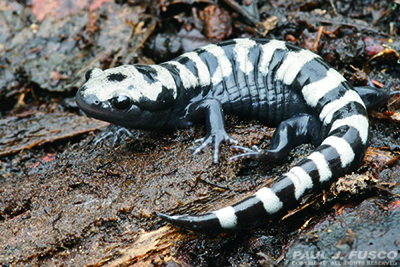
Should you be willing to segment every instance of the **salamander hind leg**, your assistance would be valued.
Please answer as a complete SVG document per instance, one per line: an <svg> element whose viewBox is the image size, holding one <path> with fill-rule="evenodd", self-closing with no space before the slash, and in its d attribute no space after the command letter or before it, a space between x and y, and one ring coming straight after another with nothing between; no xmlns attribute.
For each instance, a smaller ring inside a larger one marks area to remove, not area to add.
<svg viewBox="0 0 400 267"><path fill-rule="evenodd" d="M277 162L285 158L293 148L299 145L312 142L316 145L320 143L321 135L320 131L321 123L318 119L308 114L302 114L281 122L276 129L272 137L269 149L263 150L255 146L248 148L240 146L233 146L232 149L243 152L230 158L232 160L247 158L255 159L271 163Z"/></svg>

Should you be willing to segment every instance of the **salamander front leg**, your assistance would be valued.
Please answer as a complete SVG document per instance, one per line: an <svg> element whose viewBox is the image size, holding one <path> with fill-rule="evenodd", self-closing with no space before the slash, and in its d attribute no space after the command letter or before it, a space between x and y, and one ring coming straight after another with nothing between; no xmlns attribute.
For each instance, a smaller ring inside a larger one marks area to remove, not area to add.
<svg viewBox="0 0 400 267"><path fill-rule="evenodd" d="M307 114L301 114L280 123L272 136L270 148L266 150L263 150L255 146L248 148L240 146L233 146L232 149L240 151L244 153L233 156L229 159L234 160L244 158L250 158L260 160L271 163L279 161L286 157L290 153L291 149L299 145L312 142L316 145L321 142L320 133L321 124L319 120Z"/></svg>
<svg viewBox="0 0 400 267"><path fill-rule="evenodd" d="M223 111L221 103L216 99L208 98L192 104L189 110L189 117L197 120L202 117L206 119L207 135L203 138L196 140L196 142L201 142L201 145L194 150L194 154L198 153L204 148L208 146L213 146L213 161L218 163L219 147L222 141L227 141L230 143L237 144L237 141L229 136L226 132L225 127L225 120Z"/></svg>
<svg viewBox="0 0 400 267"><path fill-rule="evenodd" d="M119 141L123 140L127 137L131 137L133 136L131 132L126 128L121 126L115 125L110 125L107 129L107 130L98 135L93 141L94 142L94 146L98 146L97 145L105 140L110 139L108 138L113 137L112 141L114 145L115 144L120 142Z"/></svg>

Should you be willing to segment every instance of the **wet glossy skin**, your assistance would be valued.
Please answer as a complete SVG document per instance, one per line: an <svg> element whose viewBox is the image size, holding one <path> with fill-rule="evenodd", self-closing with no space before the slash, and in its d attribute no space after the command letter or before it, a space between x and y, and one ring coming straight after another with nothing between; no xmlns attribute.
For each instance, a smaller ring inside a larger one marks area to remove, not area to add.
<svg viewBox="0 0 400 267"><path fill-rule="evenodd" d="M261 225L294 205L305 195L315 189L320 189L330 184L342 175L356 169L365 152L368 136L368 123L364 101L369 107L377 102L373 99L386 99L390 95L367 87L359 88L363 101L343 77L314 53L281 41L256 39L237 39L213 45L209 45L159 65L146 66L140 65L120 67L103 71L96 69L87 74L87 82L77 93L77 104L90 116L128 127L161 131L170 128L185 128L199 122L206 122L207 133L195 153L210 145L214 147L213 160L217 163L219 145L223 140L237 144L226 132L224 114L232 114L257 119L262 123L277 127L268 150L234 146L243 153L232 158L252 158L273 162L280 160L288 155L293 147L305 143L312 143L317 146L316 150L285 174L278 178L278 182L271 188L262 188L252 196L234 205L208 214L195 216L170 216L163 214L158 215L175 225L206 233L234 230Z"/></svg>

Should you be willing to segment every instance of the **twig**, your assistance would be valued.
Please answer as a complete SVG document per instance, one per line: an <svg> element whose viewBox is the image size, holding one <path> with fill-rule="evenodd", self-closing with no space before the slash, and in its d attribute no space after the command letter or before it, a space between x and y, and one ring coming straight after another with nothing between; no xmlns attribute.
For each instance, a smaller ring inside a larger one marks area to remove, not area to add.
<svg viewBox="0 0 400 267"><path fill-rule="evenodd" d="M330 0L330 3L332 7L334 13L337 17L339 15L335 6L333 2L333 0Z"/></svg>
<svg viewBox="0 0 400 267"><path fill-rule="evenodd" d="M318 46L323 32L324 27L322 26L320 26L318 30L317 37L315 43L313 47L313 51L317 51L318 50Z"/></svg>
<svg viewBox="0 0 400 267"><path fill-rule="evenodd" d="M255 26L259 21L256 17L254 17L251 13L244 9L236 2L232 0L223 0L225 3L241 15Z"/></svg>

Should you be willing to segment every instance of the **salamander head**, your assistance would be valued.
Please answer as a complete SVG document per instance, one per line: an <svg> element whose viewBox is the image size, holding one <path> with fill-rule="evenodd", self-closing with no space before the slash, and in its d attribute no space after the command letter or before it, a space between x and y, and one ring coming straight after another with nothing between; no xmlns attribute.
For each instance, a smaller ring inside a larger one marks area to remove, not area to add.
<svg viewBox="0 0 400 267"><path fill-rule="evenodd" d="M168 119L170 109L174 104L176 97L176 90L171 82L162 81L162 76L156 69L151 66L126 66L128 65L110 69L103 71L97 68L88 71L85 76L87 81L78 91L76 97L76 101L79 107L89 116L116 124L137 129L154 130L162 128Z"/></svg>

